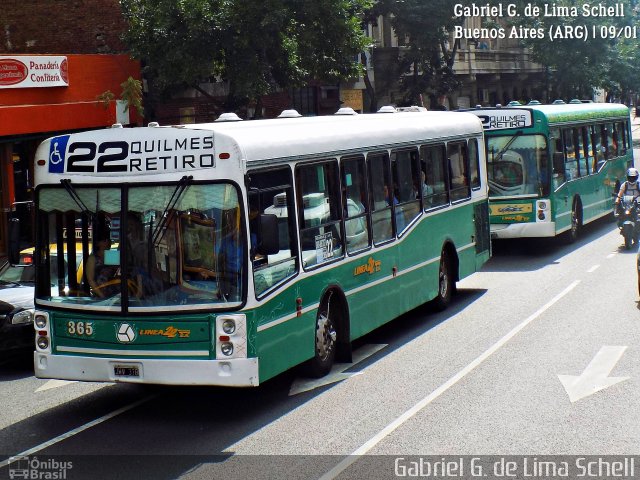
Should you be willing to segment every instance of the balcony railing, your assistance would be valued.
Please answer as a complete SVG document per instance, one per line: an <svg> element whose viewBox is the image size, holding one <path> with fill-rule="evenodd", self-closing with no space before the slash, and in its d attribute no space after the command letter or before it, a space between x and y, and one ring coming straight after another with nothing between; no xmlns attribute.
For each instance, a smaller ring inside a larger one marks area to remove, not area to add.
<svg viewBox="0 0 640 480"><path fill-rule="evenodd" d="M543 67L532 60L532 54L525 51L501 50L485 50L472 48L458 51L454 68L455 74L487 74L510 73L525 73L540 72L545 71Z"/></svg>

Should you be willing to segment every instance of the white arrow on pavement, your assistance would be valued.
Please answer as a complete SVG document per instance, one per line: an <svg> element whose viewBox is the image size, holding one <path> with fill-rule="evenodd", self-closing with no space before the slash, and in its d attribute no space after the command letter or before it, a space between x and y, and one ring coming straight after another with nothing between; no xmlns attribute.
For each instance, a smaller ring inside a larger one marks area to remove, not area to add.
<svg viewBox="0 0 640 480"><path fill-rule="evenodd" d="M585 369L580 376L564 375L558 375L572 403L625 380L629 379L629 377L609 377L609 375L627 348L627 346L603 346Z"/></svg>
<svg viewBox="0 0 640 480"><path fill-rule="evenodd" d="M57 388L68 385L74 383L76 383L76 381L57 380L50 380L45 383L36 389L35 392L45 391L50 389Z"/></svg>
<svg viewBox="0 0 640 480"><path fill-rule="evenodd" d="M296 395L317 388L344 380L353 376L361 374L363 372L344 373L345 370L364 360L388 345L384 344L370 344L362 347L353 353L353 359L352 363L343 363L335 364L329 374L319 379L296 379L291 386L289 396Z"/></svg>

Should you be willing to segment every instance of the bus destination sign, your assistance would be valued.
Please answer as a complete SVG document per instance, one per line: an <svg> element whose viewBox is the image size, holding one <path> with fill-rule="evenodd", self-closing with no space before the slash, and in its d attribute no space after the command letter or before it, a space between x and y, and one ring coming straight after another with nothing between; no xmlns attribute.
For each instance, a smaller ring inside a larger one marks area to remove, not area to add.
<svg viewBox="0 0 640 480"><path fill-rule="evenodd" d="M477 115L482 122L485 131L529 127L533 126L532 118L532 114L530 110L522 109L485 109L475 110L471 112Z"/></svg>
<svg viewBox="0 0 640 480"><path fill-rule="evenodd" d="M49 173L75 173L96 174L111 173L116 174L165 173L215 167L214 148L214 141L211 133L165 129L147 129L148 133L155 130L154 134L146 136L139 133L141 129L109 129L104 131L58 136L50 140L47 162Z"/></svg>

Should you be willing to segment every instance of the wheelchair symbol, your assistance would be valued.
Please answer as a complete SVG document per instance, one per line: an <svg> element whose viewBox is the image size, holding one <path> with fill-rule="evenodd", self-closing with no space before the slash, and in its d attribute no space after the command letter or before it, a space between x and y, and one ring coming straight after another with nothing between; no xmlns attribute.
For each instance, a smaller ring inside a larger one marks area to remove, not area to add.
<svg viewBox="0 0 640 480"><path fill-rule="evenodd" d="M63 158L58 150L58 142L54 142L53 149L53 150L50 155L50 162L52 165L56 165L62 162ZM53 159L56 158L56 160Z"/></svg>

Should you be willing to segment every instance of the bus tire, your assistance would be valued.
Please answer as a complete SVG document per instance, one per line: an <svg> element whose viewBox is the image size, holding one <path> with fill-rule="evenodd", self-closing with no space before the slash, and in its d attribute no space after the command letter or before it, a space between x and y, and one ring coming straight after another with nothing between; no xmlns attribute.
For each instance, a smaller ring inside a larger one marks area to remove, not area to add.
<svg viewBox="0 0 640 480"><path fill-rule="evenodd" d="M452 262L449 253L445 250L443 250L441 255L438 278L438 290L437 295L432 302L432 306L435 311L442 311L446 309L451 302L455 287L454 275L452 269Z"/></svg>
<svg viewBox="0 0 640 480"><path fill-rule="evenodd" d="M576 198L573 203L571 214L571 224L570 229L568 233L567 239L568 243L574 243L578 239L579 235L582 225L582 206L579 198Z"/></svg>
<svg viewBox="0 0 640 480"><path fill-rule="evenodd" d="M314 348L314 356L308 363L307 371L310 376L316 378L322 377L329 373L334 363L338 344L338 336L337 332L338 320L338 308L331 302L333 294L331 290L324 298L319 306L316 318Z"/></svg>

